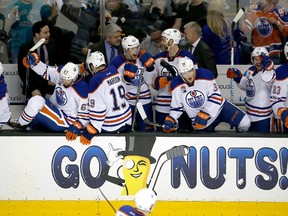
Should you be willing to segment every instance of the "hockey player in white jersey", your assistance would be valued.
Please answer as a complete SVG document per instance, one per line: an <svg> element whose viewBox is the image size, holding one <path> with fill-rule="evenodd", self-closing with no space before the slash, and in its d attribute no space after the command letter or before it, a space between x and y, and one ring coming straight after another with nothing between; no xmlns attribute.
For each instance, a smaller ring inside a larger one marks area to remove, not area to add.
<svg viewBox="0 0 288 216"><path fill-rule="evenodd" d="M123 38L122 45L124 53L117 56L114 59L111 63L111 65L114 65L121 75L125 87L126 93L126 97L132 109L134 118L135 106L138 101L142 103L145 111L149 120L153 121L153 114L152 107L151 92L149 86L151 84L153 75L150 74L154 71L154 60L151 55L144 50L139 51L140 44L138 39L131 35ZM137 112L136 118L132 122L137 122L139 131L152 131L153 127L145 123Z"/></svg>
<svg viewBox="0 0 288 216"><path fill-rule="evenodd" d="M9 98L7 86L6 81L5 83L5 78L3 74L3 66L1 62L0 63L0 130L2 129L3 125L5 125L9 120L11 116L11 114L9 104Z"/></svg>
<svg viewBox="0 0 288 216"><path fill-rule="evenodd" d="M250 119L243 111L222 97L220 90L212 72L207 69L200 68L195 70L193 62L189 57L180 58L177 67L180 75L176 76L172 81L171 85L172 95L172 100L170 108L170 114L165 118L163 130L165 132L173 132L177 126L177 121L183 111L186 111L193 126L197 130L201 131L214 132L216 127L222 122L228 123L234 127L236 127L238 131L247 131L250 126Z"/></svg>
<svg viewBox="0 0 288 216"><path fill-rule="evenodd" d="M269 57L269 53L265 47L256 47L251 54L251 61L253 66L249 67L247 71L242 75L241 71L236 68L228 68L227 73L227 77L232 79L236 82L238 87L242 90L246 92L246 96L245 101L246 112L249 117L251 121L251 125L248 131L265 132L274 132L274 117L270 101L271 89L276 77L273 61Z"/></svg>
<svg viewBox="0 0 288 216"><path fill-rule="evenodd" d="M178 60L186 56L192 59L195 67L197 67L196 60L192 53L186 50L182 50L179 48L179 44L181 37L180 31L176 29L171 28L163 31L162 34L162 39L161 44L166 50L154 56L155 64L155 68L157 73L153 80L152 87L157 90L155 111L156 109L156 122L163 124L164 121L167 115L169 115L170 110L171 98L172 98L170 88L171 81L173 77L179 75L177 68ZM185 122L187 118L186 114L179 119L181 125L182 120ZM188 128L183 122L183 126L187 129L192 127L189 121ZM157 130L162 130L161 128L157 128Z"/></svg>
<svg viewBox="0 0 288 216"><path fill-rule="evenodd" d="M106 67L105 57L100 51L95 51L86 59L86 67L93 76L89 81L89 90L88 97L89 105L88 107L90 123L83 130L80 140L81 144L90 144L92 139L96 134L103 133L122 133L131 131L132 117L132 112L130 106L125 97L125 89L120 74L113 65Z"/></svg>
<svg viewBox="0 0 288 216"><path fill-rule="evenodd" d="M271 97L270 99L273 111L277 119L277 124L276 124L278 133L279 132L283 132L287 133L288 131L288 63L285 63L277 68L276 71L276 80L273 85L271 92ZM284 52L285 56L288 61L288 42L287 42L284 47Z"/></svg>
<svg viewBox="0 0 288 216"><path fill-rule="evenodd" d="M30 98L23 112L19 118L17 124L9 125L17 129L25 129L29 125L30 128L37 130L38 129L59 132L63 132L67 129L66 137L70 140L76 132L79 134L82 127L86 126L89 122L87 106L88 102L88 87L87 83L83 81L81 76L79 76L79 68L77 65L70 62L64 65L59 74L58 67L50 67L40 61L38 56L36 53L32 53L24 60L36 73L53 82L56 83L55 89L51 97L45 100L43 97L37 95Z"/></svg>

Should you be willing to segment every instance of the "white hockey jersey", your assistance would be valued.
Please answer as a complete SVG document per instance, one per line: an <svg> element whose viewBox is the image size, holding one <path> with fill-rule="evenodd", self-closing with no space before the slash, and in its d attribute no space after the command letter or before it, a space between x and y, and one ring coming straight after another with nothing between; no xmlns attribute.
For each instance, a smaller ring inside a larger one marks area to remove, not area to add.
<svg viewBox="0 0 288 216"><path fill-rule="evenodd" d="M10 119L11 115L10 109L9 106L9 97L7 89L7 85L6 83L3 75L0 75L0 128Z"/></svg>
<svg viewBox="0 0 288 216"><path fill-rule="evenodd" d="M252 122L254 122L269 118L273 116L273 113L270 101L271 89L276 77L276 74L274 70L267 71L263 70L258 72L255 66L251 66L244 74L239 83L237 83L238 87L242 90L246 91L246 96L245 100L246 112Z"/></svg>
<svg viewBox="0 0 288 216"><path fill-rule="evenodd" d="M89 116L91 124L100 132L104 130L108 132L114 132L123 126L132 124L132 112L130 106L125 97L125 89L122 82L120 75L114 66L111 65L102 70L98 72L90 79L89 84L89 92L88 96L89 102Z"/></svg>
<svg viewBox="0 0 288 216"><path fill-rule="evenodd" d="M181 115L185 110L189 117L192 121L192 124L198 112L201 111L206 113L210 115L207 125L208 126L215 120L220 113L226 100L222 96L217 83L212 72L206 69L201 68L196 70L196 76L192 86L183 81L180 75L176 76L172 81L171 85L172 95L172 100L170 110L170 116L177 120Z"/></svg>
<svg viewBox="0 0 288 216"><path fill-rule="evenodd" d="M66 121L70 124L73 124L75 120L79 120L84 127L89 123L88 110L88 84L80 77L74 82L72 86L68 87L69 88L64 87L60 81L60 74L57 69L57 67L48 66L42 62L40 62L35 66L30 66L36 73L40 75L46 79L56 83L55 89L52 95L49 100L53 104L64 113Z"/></svg>

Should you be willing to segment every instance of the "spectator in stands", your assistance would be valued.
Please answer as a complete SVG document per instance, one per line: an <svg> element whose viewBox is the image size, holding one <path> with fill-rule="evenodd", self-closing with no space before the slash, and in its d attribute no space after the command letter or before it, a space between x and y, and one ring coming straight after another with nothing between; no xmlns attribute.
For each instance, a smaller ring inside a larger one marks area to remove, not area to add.
<svg viewBox="0 0 288 216"><path fill-rule="evenodd" d="M277 68L276 71L276 79L273 85L271 92L271 102L272 108L277 120L277 126L278 132L282 132L287 133L288 131L288 66L287 62L282 65ZM286 58L286 62L288 59L288 43L287 41L284 47L284 53Z"/></svg>
<svg viewBox="0 0 288 216"><path fill-rule="evenodd" d="M202 38L211 49L214 52L216 64L230 64L231 60L231 55L230 32L230 25L227 19L224 14L224 6L222 0L211 0L208 6L207 11L207 25L203 26L202 31Z"/></svg>
<svg viewBox="0 0 288 216"><path fill-rule="evenodd" d="M164 47L162 45L162 33L168 26L165 21L161 20L157 20L153 25L149 25L148 28L150 32L150 36L149 36L143 40L140 44L140 50L145 50L153 56L163 51L165 51Z"/></svg>
<svg viewBox="0 0 288 216"><path fill-rule="evenodd" d="M276 77L273 61L269 58L267 49L264 47L256 47L251 54L251 58L252 66L242 75L241 71L236 68L228 68L227 73L227 77L234 80L237 84L240 89L246 92L246 96L245 101L246 112L251 121L251 125L248 131L261 132L275 132L274 127L274 120L272 108L270 102L271 89Z"/></svg>
<svg viewBox="0 0 288 216"><path fill-rule="evenodd" d="M189 57L180 58L177 66L179 75L174 78L171 84L172 98L169 115L165 118L163 130L165 132L174 132L179 118L183 111L186 111L193 126L197 131L210 132L214 132L216 127L222 122L225 122L236 128L239 132L244 132L248 130L250 126L250 118L241 109L222 97L217 83L213 75L209 70L201 68L198 69L194 68L193 62Z"/></svg>
<svg viewBox="0 0 288 216"><path fill-rule="evenodd" d="M110 65L111 61L118 55L122 53L123 51L121 44L122 38L122 29L116 24L112 23L107 25L104 32L105 38L94 44L89 45L89 47L82 50L83 54L87 55L88 48L89 49L91 49L91 52L100 51L105 57L105 62L107 62L107 65Z"/></svg>
<svg viewBox="0 0 288 216"><path fill-rule="evenodd" d="M188 22L195 21L199 23L202 28L207 22L206 18L207 14L207 9L208 3L202 0L189 0L189 1L183 4L179 5L179 6L176 12L177 13L174 25L173 27L179 29L182 33L184 25L188 23Z"/></svg>
<svg viewBox="0 0 288 216"><path fill-rule="evenodd" d="M32 40L22 46L19 51L18 58L18 73L22 81L23 85L23 93L29 98L36 95L40 95L44 97L51 95L54 91L55 83L45 79L37 74L32 70L24 66L22 62L24 57L26 56L31 47L33 47L40 39L44 38L45 40L44 44L36 49L35 51L40 56L40 60L47 64L52 66L59 65L64 63L62 59L62 53L61 55L62 50L58 49L59 46L55 40L55 39L50 38L50 32L48 24L44 21L38 21L33 25L32 32L34 36ZM29 72L28 77L26 76ZM25 85L28 83L28 86Z"/></svg>
<svg viewBox="0 0 288 216"><path fill-rule="evenodd" d="M208 69L213 72L215 78L217 78L218 74L216 65L213 51L212 51L206 43L201 39L202 31L200 25L196 22L193 21L188 23L184 26L184 34L189 46L185 47L196 57L197 63L198 68L204 68Z"/></svg>
<svg viewBox="0 0 288 216"><path fill-rule="evenodd" d="M3 67L1 61L0 64L0 108L0 132L2 128L2 127L8 122L11 116L11 114L9 106L9 97L8 92L7 85L5 81L5 78L3 74Z"/></svg>
<svg viewBox="0 0 288 216"><path fill-rule="evenodd" d="M254 47L264 46L268 51L270 57L275 64L281 64L281 59L280 54L283 47L282 44L282 37L287 36L288 32L288 27L285 22L287 18L281 12L275 3L271 0L261 0L257 8L249 13L245 14L239 21L239 26L242 31L247 35L251 33L251 42Z"/></svg>

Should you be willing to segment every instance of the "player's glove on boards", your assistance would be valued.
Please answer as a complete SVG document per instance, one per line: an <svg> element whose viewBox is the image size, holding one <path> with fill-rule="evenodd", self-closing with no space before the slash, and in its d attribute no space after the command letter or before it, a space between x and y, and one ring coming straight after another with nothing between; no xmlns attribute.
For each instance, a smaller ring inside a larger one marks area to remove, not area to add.
<svg viewBox="0 0 288 216"><path fill-rule="evenodd" d="M154 78L153 81L153 88L157 90L161 89L162 88L163 88L168 84L169 80L167 77L159 76L158 76Z"/></svg>
<svg viewBox="0 0 288 216"><path fill-rule="evenodd" d="M288 128L288 108L281 107L283 108L279 108L277 111L277 114L281 119L286 128Z"/></svg>
<svg viewBox="0 0 288 216"><path fill-rule="evenodd" d="M260 64L263 69L269 71L273 69L274 65L273 61L269 58L271 57L264 55L266 54L261 54L261 55L257 57L259 57L261 61Z"/></svg>
<svg viewBox="0 0 288 216"><path fill-rule="evenodd" d="M83 127L81 123L78 121L76 121L67 129L66 134L66 138L69 142L70 141L76 140L77 136L80 135L80 132Z"/></svg>
<svg viewBox="0 0 288 216"><path fill-rule="evenodd" d="M176 122L173 117L169 116L168 115L165 119L164 123L163 130L165 133L171 133L176 131Z"/></svg>
<svg viewBox="0 0 288 216"><path fill-rule="evenodd" d="M227 71L226 76L227 74L227 78L234 79L235 82L239 83L243 75L242 74L240 70L236 68L228 68Z"/></svg>
<svg viewBox="0 0 288 216"><path fill-rule="evenodd" d="M87 145L91 144L91 141L94 136L98 133L99 133L97 129L90 123L89 123L85 129L84 127L82 134L80 138L80 142L85 145Z"/></svg>
<svg viewBox="0 0 288 216"><path fill-rule="evenodd" d="M195 126L193 127L196 129L200 129L200 130L205 128L207 124L210 117L209 114L208 114L204 112L200 111L195 118L194 122Z"/></svg>
<svg viewBox="0 0 288 216"><path fill-rule="evenodd" d="M154 60L152 56L147 52L145 51L147 50L141 50L139 54L139 59L146 68L147 71L150 72L153 70L154 70Z"/></svg>
<svg viewBox="0 0 288 216"><path fill-rule="evenodd" d="M24 57L22 62L25 67L28 68L31 66L29 65L33 65L33 66L37 64L39 61L39 57L37 53L29 53L31 54L27 55Z"/></svg>

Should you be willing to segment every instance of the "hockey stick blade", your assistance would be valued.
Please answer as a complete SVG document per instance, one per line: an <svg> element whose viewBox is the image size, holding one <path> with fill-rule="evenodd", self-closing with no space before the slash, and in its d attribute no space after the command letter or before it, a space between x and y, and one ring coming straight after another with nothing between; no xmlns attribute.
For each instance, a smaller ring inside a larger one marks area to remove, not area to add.
<svg viewBox="0 0 288 216"><path fill-rule="evenodd" d="M243 8L241 8L238 12L233 20L234 24L235 22L236 24L243 15L245 13L245 9Z"/></svg>
<svg viewBox="0 0 288 216"><path fill-rule="evenodd" d="M45 38L40 39L32 48L30 48L29 52L32 52L42 45L45 41Z"/></svg>
<svg viewBox="0 0 288 216"><path fill-rule="evenodd" d="M147 124L159 127L163 127L163 124L156 123L152 122L148 119L142 104L139 102L137 102L136 106L139 113L143 121Z"/></svg>

